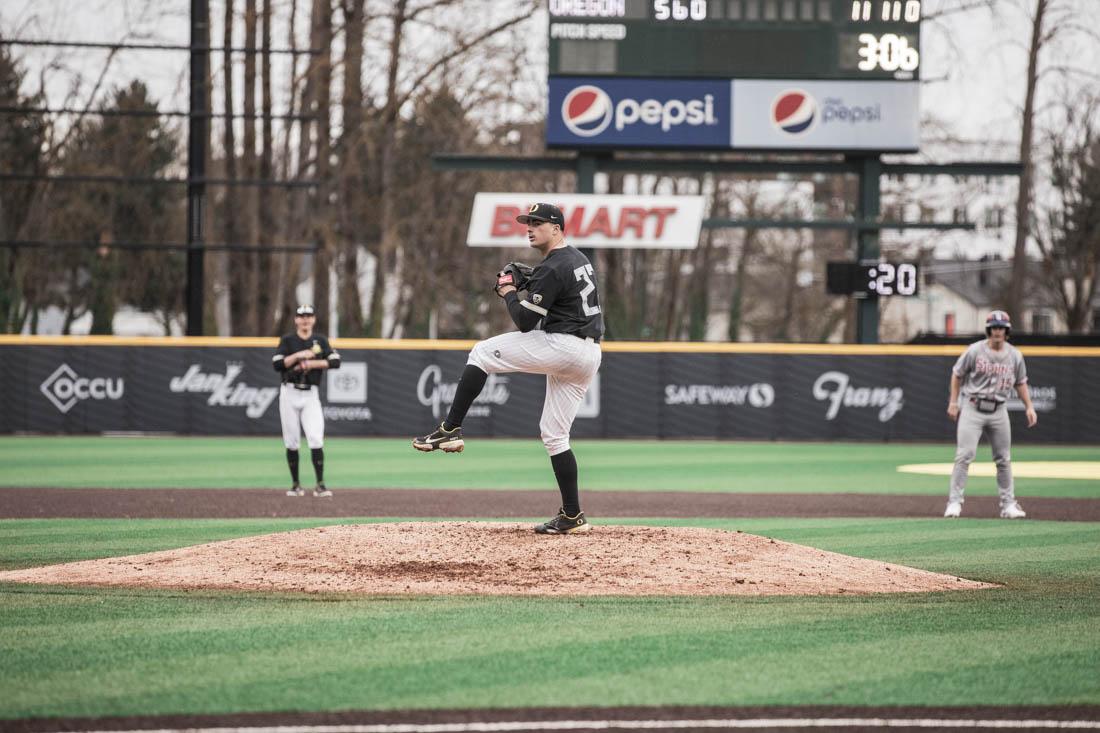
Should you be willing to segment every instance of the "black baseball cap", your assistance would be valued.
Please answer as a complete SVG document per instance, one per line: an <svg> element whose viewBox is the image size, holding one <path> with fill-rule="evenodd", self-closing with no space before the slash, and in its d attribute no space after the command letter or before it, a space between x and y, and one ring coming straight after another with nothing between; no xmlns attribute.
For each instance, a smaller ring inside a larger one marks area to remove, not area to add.
<svg viewBox="0 0 1100 733"><path fill-rule="evenodd" d="M565 223L563 214L557 206L547 203L536 203L531 206L527 214L522 214L516 217L516 221L522 224L545 222L556 224L564 230Z"/></svg>
<svg viewBox="0 0 1100 733"><path fill-rule="evenodd" d="M299 305L296 310L296 316L315 316L315 311L313 305Z"/></svg>

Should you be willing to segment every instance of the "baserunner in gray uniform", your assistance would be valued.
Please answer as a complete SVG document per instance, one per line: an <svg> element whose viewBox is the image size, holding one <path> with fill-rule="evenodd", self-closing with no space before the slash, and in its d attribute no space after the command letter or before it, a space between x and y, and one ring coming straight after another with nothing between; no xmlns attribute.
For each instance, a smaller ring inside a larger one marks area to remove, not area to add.
<svg viewBox="0 0 1100 733"><path fill-rule="evenodd" d="M1030 397L1023 355L1007 341L1011 328L1009 316L1005 311L995 310L986 319L987 339L970 345L953 366L947 412L951 419L957 421L957 447L945 517L960 517L969 468L975 456L978 443L983 431L988 433L996 470L1001 518L1022 519L1026 514L1015 500L1010 458L1011 430L1006 405L1007 398L1014 388L1025 406L1028 428L1037 424L1037 416Z"/></svg>

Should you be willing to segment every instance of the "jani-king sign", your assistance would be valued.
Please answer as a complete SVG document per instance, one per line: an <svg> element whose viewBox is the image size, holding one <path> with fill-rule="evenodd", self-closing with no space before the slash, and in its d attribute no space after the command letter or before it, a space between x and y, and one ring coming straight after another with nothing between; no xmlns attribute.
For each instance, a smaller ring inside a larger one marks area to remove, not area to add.
<svg viewBox="0 0 1100 733"><path fill-rule="evenodd" d="M726 81L586 78L582 77L551 77L549 81L549 110L547 126L547 144L552 145L583 146L658 146L720 148L730 146L730 83Z"/></svg>
<svg viewBox="0 0 1100 733"><path fill-rule="evenodd" d="M585 77L550 77L547 144L553 146L611 148L647 147L770 150L842 150L909 151L919 148L919 81L686 80Z"/></svg>

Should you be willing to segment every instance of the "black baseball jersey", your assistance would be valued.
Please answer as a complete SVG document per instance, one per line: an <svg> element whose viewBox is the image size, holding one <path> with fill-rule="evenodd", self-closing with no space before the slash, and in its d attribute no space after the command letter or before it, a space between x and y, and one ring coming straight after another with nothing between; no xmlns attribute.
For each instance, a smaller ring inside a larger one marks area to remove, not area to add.
<svg viewBox="0 0 1100 733"><path fill-rule="evenodd" d="M526 286L526 297L519 302L521 306L542 316L542 330L551 333L566 333L598 340L602 338L604 327L597 285L592 265L586 256L574 247L568 245L550 251L540 264L536 266Z"/></svg>
<svg viewBox="0 0 1100 733"><path fill-rule="evenodd" d="M312 350L315 359L324 359L328 361L330 369L339 368L340 362L340 356L330 345L326 337L322 334L314 333L307 339L302 339L295 332L283 336L280 341L277 352L273 357L273 364L276 371L280 372L282 383L307 384L319 387L322 374L322 370L312 370L304 372L286 368L284 361L286 357L305 349Z"/></svg>

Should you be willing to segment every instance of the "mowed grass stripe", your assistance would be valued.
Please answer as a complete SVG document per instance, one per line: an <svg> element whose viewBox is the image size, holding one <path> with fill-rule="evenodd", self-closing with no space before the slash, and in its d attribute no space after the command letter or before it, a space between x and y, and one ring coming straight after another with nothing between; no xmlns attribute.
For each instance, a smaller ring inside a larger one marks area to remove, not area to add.
<svg viewBox="0 0 1100 733"><path fill-rule="evenodd" d="M809 704L906 705L1100 703L1096 671L1100 663L1100 524L998 521L758 519L660 522L733 528L850 554L994 580L1006 587L986 591L853 597L703 598L367 598L355 596L64 588L0 585L0 687L0 717L128 715L254 711L587 705L702 705ZM49 554L64 555L66 528L81 541L68 551L84 556L114 549L119 532L166 546L183 546L204 535L247 535L301 526L301 520L16 520L0 523L5 563L23 533L57 540Z"/></svg>
<svg viewBox="0 0 1100 733"><path fill-rule="evenodd" d="M947 477L897 472L898 465L951 461L954 444L785 443L709 441L575 441L573 445L580 465L582 490L757 492L832 492L947 495ZM135 488L284 488L289 479L280 438L141 438L0 436L1 486L29 486ZM463 455L422 454L412 450L407 440L332 438L326 442L326 481L335 488L391 488L555 490L553 475L542 444L535 438L528 440L470 440ZM1028 478L1017 481L1019 496L1100 497L1100 481ZM1096 446L1016 446L1013 450L1014 461L1096 460ZM971 477L969 495L995 495L994 478ZM312 468L303 460L302 472L305 482L312 481ZM978 461L989 461L988 445L980 446Z"/></svg>
<svg viewBox="0 0 1100 733"><path fill-rule="evenodd" d="M1016 704L1042 704L1053 694L1079 702L1097 702L1087 671L1098 661L1095 611L1083 605L1054 619L1044 612L1044 598L983 600L978 593L961 602L898 603L895 599L789 599L779 606L758 600L699 599L683 601L467 600L440 614L433 602L356 600L303 606L268 597L242 613L252 626L242 631L239 617L226 629L224 613L208 613L205 599L123 596L110 591L86 596L87 604L156 602L189 606L191 615L174 613L156 620L160 628L137 631L118 625L101 648L112 650L97 658L77 638L34 658L26 648L12 658L14 672L3 679L10 701L0 704L0 714L29 715L48 707L52 714L77 715L296 709L376 709L566 705L939 704L1002 704L1007 693ZM985 682L987 690L976 696L971 683L1018 666L1031 670L1017 688ZM1045 678L1039 695L1030 675Z"/></svg>

